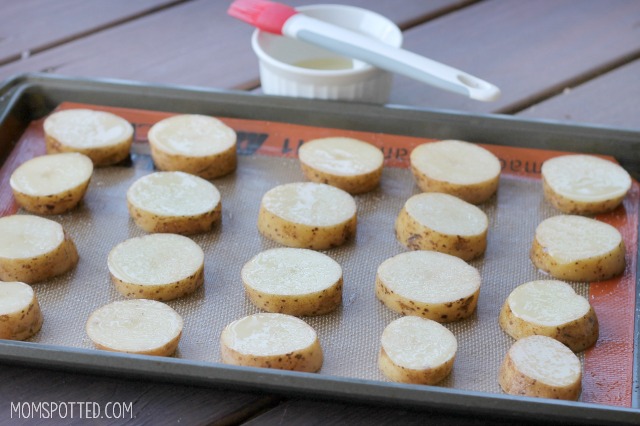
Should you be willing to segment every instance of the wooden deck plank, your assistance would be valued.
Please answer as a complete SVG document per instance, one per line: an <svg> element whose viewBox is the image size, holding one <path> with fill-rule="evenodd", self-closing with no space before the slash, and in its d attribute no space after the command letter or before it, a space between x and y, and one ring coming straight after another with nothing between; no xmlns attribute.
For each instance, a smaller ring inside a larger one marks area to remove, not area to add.
<svg viewBox="0 0 640 426"><path fill-rule="evenodd" d="M640 60L636 60L586 83L566 90L560 94L518 113L521 117L545 118L571 122L585 122L634 129L640 129Z"/></svg>
<svg viewBox="0 0 640 426"><path fill-rule="evenodd" d="M27 56L47 48L98 30L184 0L112 0L108 1L92 0L59 0L55 1L45 0L0 0L0 64L18 59L22 56Z"/></svg>
<svg viewBox="0 0 640 426"><path fill-rule="evenodd" d="M62 403L77 402L96 403L100 405L100 413L104 416L99 422L103 425L151 425L155 426L180 424L189 425L228 424L237 423L266 408L275 405L277 401L274 397L204 388L200 387L118 379L46 370L35 370L31 368L0 365L0 411L2 415L0 423L4 424L12 419L17 421L19 413L12 411L11 404L49 402ZM29 424L56 425L54 424L79 425L87 424L88 419L80 417L77 404L73 418L69 415L65 418L58 415L47 418L31 417ZM127 415L109 420L105 417L108 402L115 403L122 403L121 408L131 404L132 412L126 411ZM24 410L27 414L32 410Z"/></svg>
<svg viewBox="0 0 640 426"><path fill-rule="evenodd" d="M22 60L0 67L0 80L17 73L31 71L48 71L72 76L117 78L140 81L228 88L242 88L255 85L258 79L258 64L250 46L252 27L225 15L229 2L198 0L173 7L169 9L63 45ZM469 0L438 0L427 2L420 0L404 0L396 2L376 2L372 4L366 0L351 0L344 3L365 7L378 11L396 22L406 25L438 12L469 3ZM316 0L300 0L288 2L292 5L314 4Z"/></svg>
<svg viewBox="0 0 640 426"><path fill-rule="evenodd" d="M527 2L491 0L470 6L410 30L405 35L405 47L423 55L455 67L493 83L502 89L502 99L492 103L477 102L400 77L395 80L391 102L400 104L480 112L512 112L524 108L538 99L560 91L578 81L582 81L614 66L640 56L640 2L621 0L604 2L599 0L542 0ZM640 78L634 85L640 85Z"/></svg>
<svg viewBox="0 0 640 426"><path fill-rule="evenodd" d="M445 414L426 410L414 410L388 407L313 401L295 399L286 402L271 410L245 423L244 426L270 426L303 424L307 426L349 425L388 426L405 425L456 426L480 426L489 424L499 426L514 425L513 419L501 419L495 418L489 419L485 416L463 416L450 413ZM321 417L311 418L310 413L322 413ZM528 422L518 419L518 425L526 426Z"/></svg>

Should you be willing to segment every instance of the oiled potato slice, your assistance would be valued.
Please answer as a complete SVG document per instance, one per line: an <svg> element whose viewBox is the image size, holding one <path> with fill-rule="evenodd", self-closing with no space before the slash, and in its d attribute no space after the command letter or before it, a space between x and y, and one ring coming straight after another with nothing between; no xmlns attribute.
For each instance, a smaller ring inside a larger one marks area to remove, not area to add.
<svg viewBox="0 0 640 426"><path fill-rule="evenodd" d="M439 193L423 193L412 196L407 201L398 216L395 225L396 236L401 243L410 249L417 250L433 250L453 255L467 261L482 255L485 251L487 243L488 218L484 212L477 207L458 198L447 194Z"/></svg>
<svg viewBox="0 0 640 426"><path fill-rule="evenodd" d="M606 280L622 273L625 268L625 247L620 233L612 226L596 220L580 216L568 215L562 215L546 219L537 227L530 255L532 261L537 268L548 273L555 278L572 281L593 281Z"/></svg>
<svg viewBox="0 0 640 426"><path fill-rule="evenodd" d="M11 176L10 183L14 196L18 204L26 210L39 214L60 214L68 211L76 207L85 195L93 172L93 164L90 158L83 154L77 153L61 153L36 157L25 162L16 169Z"/></svg>
<svg viewBox="0 0 640 426"><path fill-rule="evenodd" d="M79 258L75 245L72 240L66 233L61 225L54 221L36 216L26 215L13 215L0 218L0 279L6 281L17 281L30 284L58 276L72 269L77 263Z"/></svg>
<svg viewBox="0 0 640 426"><path fill-rule="evenodd" d="M504 360L499 373L499 384L506 393L514 395L570 400L577 400L581 392L581 380L582 374L580 361L570 349L556 340L549 337L536 335L523 338L515 342L509 350Z"/></svg>
<svg viewBox="0 0 640 426"><path fill-rule="evenodd" d="M481 277L478 271L459 258L447 254L431 251L414 251L400 254L386 260L378 267L376 279L376 295L387 307L401 314L419 316L443 323L455 321L468 317L475 311L480 289Z"/></svg>
<svg viewBox="0 0 640 426"><path fill-rule="evenodd" d="M457 349L457 339L447 328L432 320L411 316L407 316L395 320L388 325L383 332L381 340L381 350L379 356L379 367L385 376L393 381L406 383L432 385L436 384L448 376L452 370Z"/></svg>
<svg viewBox="0 0 640 426"><path fill-rule="evenodd" d="M152 126L148 133L148 138L154 163L158 169L166 171L181 171L193 174L206 179L213 179L233 172L237 167L236 144L236 135L235 131L219 120L209 116L190 114L172 116L160 121Z"/></svg>
<svg viewBox="0 0 640 426"><path fill-rule="evenodd" d="M543 164L541 170L545 198L555 207L564 213L571 214L583 214L592 215L613 210L621 203L631 186L631 179L629 174L619 165L597 157L588 155L566 155L547 160Z"/></svg>
<svg viewBox="0 0 640 426"><path fill-rule="evenodd" d="M29 338L36 334L40 329L43 322L43 317L37 299L33 290L30 285L20 282L4 282L0 281L0 339L19 340L24 340Z"/></svg>
<svg viewBox="0 0 640 426"><path fill-rule="evenodd" d="M295 248L277 248L261 252L244 265L241 273L246 293L254 305L266 311L299 316L306 315L320 315L328 313L339 307L342 299L342 268L336 261L324 254L312 250Z"/></svg>
<svg viewBox="0 0 640 426"><path fill-rule="evenodd" d="M366 142L356 139L344 137L330 137L308 141L301 146L298 153L302 171L307 178L314 182L325 183L342 189L352 194L357 194L370 191L378 186L382 174L384 157L380 149Z"/></svg>
<svg viewBox="0 0 640 426"><path fill-rule="evenodd" d="M224 363L237 365L307 372L318 372L322 366L323 360L323 353L315 330L303 321L295 317L283 314L273 313L260 313L244 317L231 323L225 327L221 335L221 358Z"/></svg>
<svg viewBox="0 0 640 426"><path fill-rule="evenodd" d="M87 155L96 167L112 165L120 162L128 157L133 138L133 126L126 120L112 113L85 109L71 109L53 113L44 120L44 130L47 153L78 152Z"/></svg>
<svg viewBox="0 0 640 426"><path fill-rule="evenodd" d="M97 348L110 351L159 356L170 356L175 352L182 334L183 324L183 319L177 312L164 303L152 300L137 299L133 300L117 301L101 307L90 315L86 324L86 332Z"/></svg>
<svg viewBox="0 0 640 426"><path fill-rule="evenodd" d="M286 246L319 250L335 247L344 243L355 234L357 221L356 216L356 203L352 196L344 191L329 185L310 182L297 182L278 186L270 190L263 196L258 219L258 229L266 237Z"/></svg>
<svg viewBox="0 0 640 426"><path fill-rule="evenodd" d="M480 146L467 142L455 140L446 140L419 145L410 154L411 168L420 189L425 192L439 192L451 194L473 204L478 204L487 200L497 191L501 167L499 160L495 155Z"/></svg>
<svg viewBox="0 0 640 426"><path fill-rule="evenodd" d="M221 217L221 196L217 188L211 183L197 176L182 172L157 172L144 176L133 183L127 192L127 199L129 212L134 221L139 227L148 232L172 233L186 235L207 232Z"/></svg>
<svg viewBox="0 0 640 426"><path fill-rule="evenodd" d="M117 290L123 295L130 298L145 299L151 299L163 301L174 299L192 293L204 283L204 254L202 250L197 244L187 237L174 234L152 234L126 240L112 249L108 257L108 266L112 280Z"/></svg>
<svg viewBox="0 0 640 426"><path fill-rule="evenodd" d="M544 335L555 339L566 345L575 352L579 352L592 346L597 342L599 331L599 326L596 314L587 299L575 293L574 289L568 284L561 281L551 280L539 280L522 284L512 291L502 307L499 318L499 324L509 335L516 339L532 335Z"/></svg>

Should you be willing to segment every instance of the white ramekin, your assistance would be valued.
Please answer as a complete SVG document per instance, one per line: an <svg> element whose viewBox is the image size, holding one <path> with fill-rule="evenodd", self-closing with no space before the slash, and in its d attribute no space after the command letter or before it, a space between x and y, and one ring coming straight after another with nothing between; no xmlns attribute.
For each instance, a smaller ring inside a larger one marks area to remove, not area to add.
<svg viewBox="0 0 640 426"><path fill-rule="evenodd" d="M293 39L257 30L252 35L252 47L259 59L262 90L266 94L310 98L355 101L373 103L382 103L387 102L391 88L392 74L362 62L355 60L352 68L332 70L311 69L293 65L305 61L321 59L342 58L339 54ZM402 32L393 22L381 15L365 9L349 6L328 4L305 6L296 9L301 12L317 19L333 23L378 39L395 47L400 47L402 43Z"/></svg>

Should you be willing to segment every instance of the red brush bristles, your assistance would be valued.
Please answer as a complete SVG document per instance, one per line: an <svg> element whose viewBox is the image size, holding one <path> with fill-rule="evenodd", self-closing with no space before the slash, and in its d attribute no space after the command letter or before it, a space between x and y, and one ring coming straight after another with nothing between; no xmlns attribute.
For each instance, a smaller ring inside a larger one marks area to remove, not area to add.
<svg viewBox="0 0 640 426"><path fill-rule="evenodd" d="M295 9L286 5L266 0L236 0L230 6L227 12L230 16L239 19L252 25L264 31L281 35L283 26L290 17L297 13Z"/></svg>

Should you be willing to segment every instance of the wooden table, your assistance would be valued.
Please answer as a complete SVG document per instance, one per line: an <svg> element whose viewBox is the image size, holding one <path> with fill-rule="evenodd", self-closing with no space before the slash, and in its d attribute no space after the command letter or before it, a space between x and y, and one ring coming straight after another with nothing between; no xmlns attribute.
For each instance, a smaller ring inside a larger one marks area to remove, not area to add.
<svg viewBox="0 0 640 426"><path fill-rule="evenodd" d="M389 103L411 106L485 113L511 114L523 117L592 123L640 130L640 2L633 0L545 0L531 1L485 0L401 0L382 2L351 0L342 2L373 9L391 18L403 28L406 48L466 71L500 86L504 95L495 103L479 103L397 76ZM18 73L41 71L72 76L115 78L148 82L259 91L258 66L248 41L253 28L225 16L228 2L207 0L112 0L108 1L66 0L0 0L0 81ZM321 424L426 424L482 424L484 420L410 410L298 399L293 395L282 396L119 379L4 365L0 369L0 425L9 421L10 401L132 401L135 419L101 419L96 424ZM301 0L287 2L293 6L319 2ZM39 420L44 424L56 424L56 420ZM83 419L63 422L83 424Z"/></svg>

